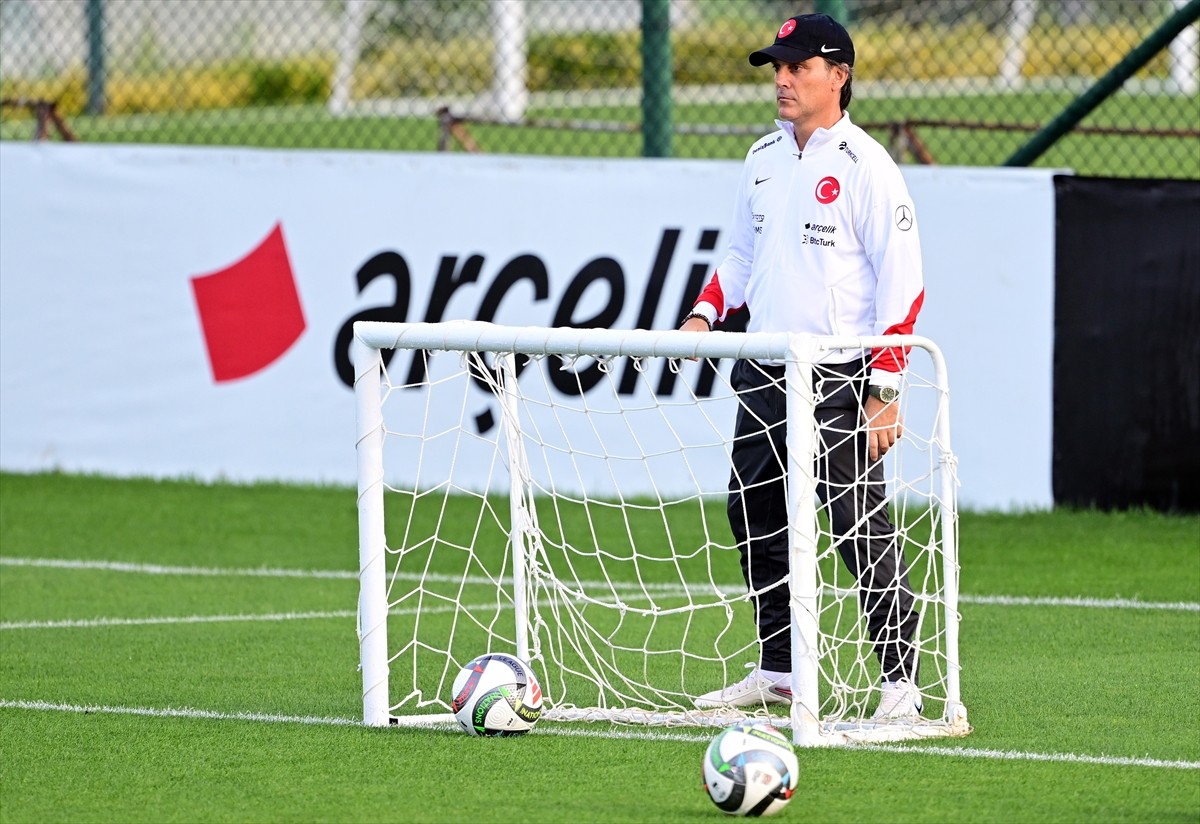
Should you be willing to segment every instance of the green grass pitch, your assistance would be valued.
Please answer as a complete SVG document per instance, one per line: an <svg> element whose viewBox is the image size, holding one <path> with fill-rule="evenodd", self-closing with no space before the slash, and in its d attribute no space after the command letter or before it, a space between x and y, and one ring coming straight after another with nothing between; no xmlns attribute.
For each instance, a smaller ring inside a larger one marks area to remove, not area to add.
<svg viewBox="0 0 1200 824"><path fill-rule="evenodd" d="M355 493L347 488L119 480L56 474L0 474L0 822L220 821L611 822L723 820L701 789L700 762L711 731L544 723L524 738L492 740L445 731L362 728L355 622L357 549ZM963 693L975 730L967 739L800 752L801 789L777 821L993 822L1112 821L1197 822L1200 809L1200 516L1060 511L1010 515L963 513L961 527ZM235 575L231 570L306 570L306 575ZM179 574L177 567L201 568L210 574Z"/></svg>

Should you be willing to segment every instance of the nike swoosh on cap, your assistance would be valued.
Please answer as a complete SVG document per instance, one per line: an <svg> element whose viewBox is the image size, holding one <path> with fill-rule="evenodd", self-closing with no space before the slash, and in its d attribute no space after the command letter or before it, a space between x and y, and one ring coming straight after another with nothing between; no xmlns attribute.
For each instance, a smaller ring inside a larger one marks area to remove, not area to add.
<svg viewBox="0 0 1200 824"><path fill-rule="evenodd" d="M755 185L758 185L771 179L770 177L765 177L767 178L756 178L755 183Z"/></svg>
<svg viewBox="0 0 1200 824"><path fill-rule="evenodd" d="M823 45L820 49L821 53L828 53L835 52L840 50L840 48L828 48Z"/></svg>

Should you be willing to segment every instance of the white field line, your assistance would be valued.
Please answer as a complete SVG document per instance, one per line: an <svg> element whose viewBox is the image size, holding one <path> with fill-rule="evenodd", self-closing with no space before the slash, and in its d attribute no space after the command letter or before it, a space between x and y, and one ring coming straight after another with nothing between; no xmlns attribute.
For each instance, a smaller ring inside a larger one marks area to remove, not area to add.
<svg viewBox="0 0 1200 824"><path fill-rule="evenodd" d="M316 725L361 726L361 721L348 718L286 715L264 713L211 711L192 708L171 708L117 707L102 705L79 705L50 702L0 699L0 708L90 714L108 714L150 717L216 720L229 720ZM985 759L1067 763L1127 767L1142 767L1166 769L1200 770L1200 762L1109 756L1094 756L1069 753L1034 753L966 748L901 745L849 745L856 750ZM705 744L711 741L712 733L646 730L642 731L619 729L600 730L577 727L565 723L540 726L535 734L542 734L589 738L679 742Z"/></svg>
<svg viewBox="0 0 1200 824"><path fill-rule="evenodd" d="M262 567L254 568L237 568L178 566L105 561L0 556L0 566L51 568L75 570L93 570L141 574L177 576L297 578L357 580L360 573L349 570L310 570ZM486 576L457 576L448 574L396 572L387 574L389 579L412 581L426 580L435 583L459 583L481 585L512 584L511 578L494 578ZM683 592L684 587L678 584L664 583L608 582L580 581L584 588L603 588L610 586L619 589L644 588L648 591L674 593ZM744 589L744 585L739 583L727 585L734 589Z"/></svg>
<svg viewBox="0 0 1200 824"><path fill-rule="evenodd" d="M1132 766L1192 770L1200 770L1200 762L1192 761L1177 761L1149 758L1133 758L1110 756L1093 756L1068 753L1036 753L966 748L943 747L937 746L923 747L902 744L893 746L875 745L864 745L862 749L887 752L904 752L931 755L944 755L962 757L1003 760L1069 763L1096 765Z"/></svg>
<svg viewBox="0 0 1200 824"><path fill-rule="evenodd" d="M0 630L54 629L65 628L88 628L118 626L132 626L263 621L267 622L309 619L352 618L358 614L353 610L300 612L254 614L170 616L141 618L106 618L0 622Z"/></svg>
<svg viewBox="0 0 1200 824"><path fill-rule="evenodd" d="M0 566L51 568L78 570L95 570L155 575L199 576L220 577L245 577L339 579L355 580L359 577L357 572L345 570L311 570L268 568L235 568L179 566L103 561L45 558L34 558L1 556Z"/></svg>
<svg viewBox="0 0 1200 824"><path fill-rule="evenodd" d="M0 708L8 708L41 711L52 711L85 714L110 714L144 716L150 717L225 720L238 720L325 725L358 726L362 724L358 720L346 718L303 716L292 716L276 714L241 712L224 712L203 710L192 708L167 708L163 709L130 707L116 707L100 705L77 705L37 701L5 700L0 698Z"/></svg>
<svg viewBox="0 0 1200 824"><path fill-rule="evenodd" d="M997 595L993 596L959 595L959 602L980 605L1019 606L1055 606L1114 609L1166 610L1171 611L1200 612L1200 603L1192 602L1152 602L1142 601L1135 598L1118 598L1106 599L1079 597L1037 597Z"/></svg>
<svg viewBox="0 0 1200 824"><path fill-rule="evenodd" d="M173 566L120 562L0 556L0 566L55 568L78 570L96 570L157 575L333 579L356 580L359 573L347 570L313 570L270 568L237 568ZM1111 598L985 595L960 594L959 603L992 606L1070 607L1108 609L1128 609L1200 612L1200 602L1160 602L1144 601L1134 598ZM691 590L712 591L714 587L723 591L745 590L741 582L687 587L676 584L594 581L579 581L579 585L588 590L643 590L664 596L685 595ZM439 583L456 583L490 585L511 583L506 579L495 579L484 576L463 577L429 573L423 576L424 580ZM394 573L388 577L400 580L421 580L422 576L412 573Z"/></svg>
<svg viewBox="0 0 1200 824"><path fill-rule="evenodd" d="M337 610L333 611L321 611L253 614L231 614L153 617L139 618L106 618L0 622L0 630L58 629L63 628L91 628L115 626L130 626L243 622L263 622L339 618L356 618L357 610ZM389 615L398 616L419 614L423 616L457 611L480 612L490 609L511 609L511 605L491 603L457 605L390 608Z"/></svg>

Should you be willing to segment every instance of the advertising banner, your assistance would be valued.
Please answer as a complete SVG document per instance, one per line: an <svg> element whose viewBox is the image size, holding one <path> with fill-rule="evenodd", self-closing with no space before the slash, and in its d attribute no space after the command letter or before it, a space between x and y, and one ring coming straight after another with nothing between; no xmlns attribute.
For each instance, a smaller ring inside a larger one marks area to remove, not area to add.
<svg viewBox="0 0 1200 824"><path fill-rule="evenodd" d="M608 160L174 147L17 144L0 143L0 468L21 471L55 469L161 477L354 483L354 418L349 351L351 325L358 319L402 321L482 320L511 325L673 329L721 257L740 164L726 161ZM963 505L994 508L1050 505L1050 391L1053 315L1053 185L1050 171L905 168L921 225L927 298L915 332L937 341L949 361L953 428ZM711 475L721 487L728 470L716 454Z"/></svg>

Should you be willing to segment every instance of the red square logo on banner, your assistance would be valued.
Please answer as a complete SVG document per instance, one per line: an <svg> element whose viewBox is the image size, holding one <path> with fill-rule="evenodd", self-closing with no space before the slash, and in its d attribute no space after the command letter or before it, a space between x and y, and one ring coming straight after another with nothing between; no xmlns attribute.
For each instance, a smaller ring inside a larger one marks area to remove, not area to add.
<svg viewBox="0 0 1200 824"><path fill-rule="evenodd" d="M281 226L277 223L265 240L239 261L219 271L192 277L191 282L214 380L219 383L243 378L262 370L281 357L299 338L307 327Z"/></svg>

